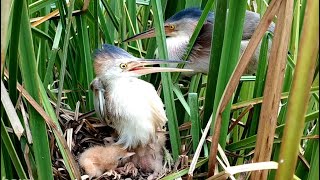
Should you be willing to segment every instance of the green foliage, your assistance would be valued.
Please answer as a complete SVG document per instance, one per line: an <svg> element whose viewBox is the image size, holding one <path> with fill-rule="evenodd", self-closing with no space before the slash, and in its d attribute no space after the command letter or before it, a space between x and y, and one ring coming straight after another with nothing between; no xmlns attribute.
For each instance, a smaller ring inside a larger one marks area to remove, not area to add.
<svg viewBox="0 0 320 180"><path fill-rule="evenodd" d="M56 174L54 152L59 155L68 178L74 179L80 177L80 171L76 166L77 152L66 147L60 136L66 133L66 128L72 128L74 132L76 127L65 127L61 120L61 112L78 112L82 114L93 110L93 94L89 86L94 77L92 53L103 44L112 44L123 48L136 57L155 58L156 48L160 59L168 59L164 27L164 20L181 10L190 7L201 7L203 12L183 58L187 59L210 10L216 10L216 20L214 24L212 52L210 56L210 70L208 74L197 74L190 78L181 77L179 73L165 73L148 75L141 78L154 85L161 94L168 119L168 148L176 161L182 153L192 159L199 144L205 126L212 115L214 116L230 76L240 56L239 52L245 9L264 14L267 7L265 0L244 1L204 0L178 0L139 0L135 1L113 0L96 0L90 1L88 8L79 13L87 1L75 0L68 1L52 0L40 0L26 1L12 0L12 4L7 35L7 41L3 42L7 48L4 59L2 79L5 85L25 131L30 130L33 142L28 141L27 133L23 134L21 140L16 137L8 120L7 112L1 109L1 177L16 178L53 179ZM285 134L286 119L292 115L289 111L288 103L297 103L291 92L292 78L297 69L299 57L303 25L308 0L296 0L291 38L286 69L286 73L282 96L282 105L279 110L278 123L275 139L275 147L272 154L275 161L279 155L281 146L287 137L293 137L301 153L296 166L294 166L296 176L302 179L319 179L318 171L319 165L319 139L311 138L319 135L319 119L317 115L319 111L319 62L314 68L312 89L305 89L310 97L305 106L298 103L296 108L304 110L299 127L302 134ZM220 139L221 146L228 152L227 158L231 166L241 165L250 161L253 157L252 151L255 146L265 79L268 65L268 48L272 40L272 34L267 33L262 40L257 74L250 76L243 76L237 90L224 113ZM52 121L58 130L53 130L26 97L17 90L17 84L21 84ZM206 141L201 148L200 158L197 162L195 174L208 172L207 166L209 147ZM122 42L126 38L153 27L156 29L156 38L146 39L128 43ZM190 167L187 166L167 174L163 179L174 179L187 174ZM60 14L47 20L35 27L33 22L38 22L40 18L56 10ZM282 153L296 159L296 149L289 144L290 148L284 149ZM239 117L239 121L234 128L228 129ZM275 179L276 170L267 178ZM249 112L241 116L247 107ZM225 12L229 7L229 14ZM305 79L300 79L300 84ZM25 107L25 112L20 107ZM29 152L24 151L29 147Z"/></svg>

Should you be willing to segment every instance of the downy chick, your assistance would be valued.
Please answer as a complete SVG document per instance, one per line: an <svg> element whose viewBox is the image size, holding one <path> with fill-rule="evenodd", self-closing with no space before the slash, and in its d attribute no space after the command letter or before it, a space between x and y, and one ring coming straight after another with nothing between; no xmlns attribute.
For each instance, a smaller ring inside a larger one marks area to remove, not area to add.
<svg viewBox="0 0 320 180"><path fill-rule="evenodd" d="M95 146L90 148L86 150L80 155L79 159L79 163L80 165L90 177L97 177L101 175L105 172L107 171L116 169L119 164L124 160L125 160L136 153L132 152L129 152L124 149L121 146L117 145L111 145L107 146Z"/></svg>

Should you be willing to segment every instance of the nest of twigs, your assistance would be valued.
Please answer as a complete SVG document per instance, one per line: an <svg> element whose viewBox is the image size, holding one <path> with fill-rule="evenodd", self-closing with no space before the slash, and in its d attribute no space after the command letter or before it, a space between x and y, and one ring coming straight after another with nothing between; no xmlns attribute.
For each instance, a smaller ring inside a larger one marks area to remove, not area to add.
<svg viewBox="0 0 320 180"><path fill-rule="evenodd" d="M109 145L113 143L111 139L116 136L115 130L108 126L103 122L102 122L95 116L94 112L91 112L83 114L60 108L60 115L59 121L66 140L69 147L79 167L80 172L83 179L89 179L84 170L80 167L78 162L80 154L90 147L97 146ZM54 175L55 179L70 179L69 175L66 169L62 156L56 143L53 135L51 132L49 133L51 154L53 162L53 167ZM139 171L133 177L131 173L126 172L123 168L115 169L116 174L108 172L99 177L94 178L97 179L132 179L136 180L145 179L153 173L144 173ZM161 176L163 176L171 171L167 169ZM178 166L176 162L176 169L177 170Z"/></svg>

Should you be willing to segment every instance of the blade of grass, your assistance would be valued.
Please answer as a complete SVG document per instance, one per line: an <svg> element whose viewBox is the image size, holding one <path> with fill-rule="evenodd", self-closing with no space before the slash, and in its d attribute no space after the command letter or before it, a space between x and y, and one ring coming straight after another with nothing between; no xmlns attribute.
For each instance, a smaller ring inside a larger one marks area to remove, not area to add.
<svg viewBox="0 0 320 180"><path fill-rule="evenodd" d="M201 8L202 0L196 0L198 1L192 0L186 0L185 8L187 8L196 7Z"/></svg>
<svg viewBox="0 0 320 180"><path fill-rule="evenodd" d="M121 48L127 50L127 43L122 43L122 41L126 39L127 29L127 20L125 8L125 0L119 0L118 2L119 6L120 20L120 24L119 28L120 28L119 34L119 38L120 46Z"/></svg>
<svg viewBox="0 0 320 180"><path fill-rule="evenodd" d="M44 39L48 41L48 43L52 44L53 42L52 38L46 33L43 31L37 28L33 27L31 27L31 28L33 35L34 35L42 39Z"/></svg>
<svg viewBox="0 0 320 180"><path fill-rule="evenodd" d="M190 107L184 98L184 97L179 87L176 86L178 85L175 85L171 88L173 88L173 91L181 103L185 110L188 114L189 116L190 114Z"/></svg>
<svg viewBox="0 0 320 180"><path fill-rule="evenodd" d="M28 179L23 167L21 163L19 157L18 159L18 155L16 152L15 147L14 147L12 142L7 131L3 122L3 120L1 117L1 138L4 143L5 146L9 154L14 166L17 173L20 179ZM1 175L3 178L2 174Z"/></svg>
<svg viewBox="0 0 320 180"><path fill-rule="evenodd" d="M240 50L240 43L242 38L244 21L246 6L246 1L245 0L241 1L230 1L229 8L228 16L226 24L226 29L221 56L221 61L225 62L220 64L218 76L214 102L213 109L213 117L215 117L215 114L221 112L217 112L220 103L219 103L223 96L224 91L226 87L234 69L236 67L239 56ZM214 167L216 162L217 146L216 146L218 142L224 150L226 143L226 139L228 132L228 128L230 115L231 105L231 100L222 113L222 121L213 121L214 125L214 135L216 139L212 142L216 141L216 142L211 144L210 153L209 163L208 176L209 177L214 175ZM220 130L217 131L216 127Z"/></svg>
<svg viewBox="0 0 320 180"><path fill-rule="evenodd" d="M305 150L303 156L307 162L311 162L313 158L314 154L314 146L319 146L318 141L307 141L304 148ZM299 178L303 179L307 179L310 169L307 167L306 167L304 162L300 161L301 162L298 162L297 168L295 173ZM305 123L309 122L311 118L311 120L318 119L319 111L320 110L318 110L314 112L305 117ZM318 120L314 132L310 135L319 135L319 131Z"/></svg>
<svg viewBox="0 0 320 180"><path fill-rule="evenodd" d="M83 77L83 81L81 80L84 84L84 88L89 88L90 83L93 79L94 78L93 67L91 56L90 44L89 39L87 25L87 21L85 16L79 16L81 17L77 17L77 24L79 41L82 45L78 47L80 47L83 54L81 58L83 63L82 64L83 69L81 70ZM86 100L87 106L85 106L89 109L94 109L93 104L93 94L88 91L86 95Z"/></svg>
<svg viewBox="0 0 320 180"><path fill-rule="evenodd" d="M40 84L40 88L39 88L43 103L43 106L45 110L54 123L57 128L53 130L60 152L61 153L64 160L64 164L69 174L71 179L80 179L80 173L77 165L73 156L67 147L65 139L61 138L63 137L61 128L59 124L59 122L56 116L53 108L49 100L44 87L46 87Z"/></svg>
<svg viewBox="0 0 320 180"><path fill-rule="evenodd" d="M43 83L45 88L46 87L47 87L49 83L49 81L52 77L52 71L54 66L55 58L56 60L56 55L59 49L59 43L61 38L62 30L62 25L60 20L58 23L57 29L56 27L56 32L53 43L52 48L49 55L48 63L45 76Z"/></svg>
<svg viewBox="0 0 320 180"><path fill-rule="evenodd" d="M192 77L191 80L190 84L189 93L194 93L198 92L198 88L200 83L201 77L202 75L199 73L198 73Z"/></svg>
<svg viewBox="0 0 320 180"><path fill-rule="evenodd" d="M161 73L161 77L163 86L163 92L166 111L168 117L168 121L170 140L172 151L173 157L176 161L180 153L181 142L180 137L176 115L175 105L173 99L172 81L171 77L169 73ZM159 56L159 58L164 59L168 59L168 56L166 42L165 37L163 17L162 8L160 0L152 0L151 2L153 13L154 11L154 21L156 33L156 38L158 46Z"/></svg>
<svg viewBox="0 0 320 180"><path fill-rule="evenodd" d="M98 17L99 19L98 14L98 9L100 9L99 5L99 1L93 1L94 5L94 29L93 33L94 35L94 49L97 49L98 48L100 43L99 34L99 24L98 19L99 21Z"/></svg>
<svg viewBox="0 0 320 180"><path fill-rule="evenodd" d="M145 5L148 6L150 2L150 0L136 0L136 3L141 5Z"/></svg>
<svg viewBox="0 0 320 180"><path fill-rule="evenodd" d="M1 179L6 178L7 177L8 178L6 171L5 167L9 167L5 165L5 159L4 161L5 157L3 153L3 150L2 149L5 147L3 146L0 147L1 148L1 158L0 156L1 160ZM2 144L2 141L1 142Z"/></svg>
<svg viewBox="0 0 320 180"><path fill-rule="evenodd" d="M39 83L37 78L37 72L36 61L34 52L33 43L29 18L27 10L27 5L25 1L23 1L22 10L21 29L20 33L21 38L19 43L21 71L25 87L31 94L31 95L38 103L42 100L39 96ZM46 179L48 180L53 179L53 174L52 170L50 152L47 132L46 125L39 114L36 111L30 104L28 104L29 116L31 120L30 123L30 129L32 134L33 140L33 150L36 162L37 171L39 179Z"/></svg>
<svg viewBox="0 0 320 180"><path fill-rule="evenodd" d="M198 108L199 110L198 102L198 98L197 93L189 93L188 100L190 108L190 119L192 124L191 125L191 134L192 138L193 150L195 152L199 143L200 139L200 132L201 128L200 124L199 113Z"/></svg>
<svg viewBox="0 0 320 180"><path fill-rule="evenodd" d="M202 121L204 126L209 119L212 113L215 100L215 96L214 95L216 92L217 83L220 63L223 44L224 35L225 31L226 16L227 12L227 1L223 0L218 0L216 3L215 19L214 26L213 24L214 29L212 33L212 38L211 42L215 42L212 44L210 56L209 73L208 72L207 88L205 96L204 111L203 119Z"/></svg>
<svg viewBox="0 0 320 180"><path fill-rule="evenodd" d="M300 12L301 10L300 17L299 27L300 25L299 30L299 38L301 36L301 32L303 25L303 24L305 13L306 6L307 0L301 0L301 7Z"/></svg>
<svg viewBox="0 0 320 180"><path fill-rule="evenodd" d="M16 82L18 74L18 55L17 51L18 51L20 33L21 11L22 5L23 4L18 1L14 1L13 8L13 10L12 21L16 23L13 23L19 25L14 27L16 28L12 28L11 32L10 43L9 52L10 58L8 64L9 62L9 71L11 79L8 80L8 84L9 88L8 88L11 101L15 106L18 96L16 89Z"/></svg>
<svg viewBox="0 0 320 180"><path fill-rule="evenodd" d="M266 0L256 0L257 6L257 12L262 16L265 12L267 8L267 4L266 3L265 4Z"/></svg>
<svg viewBox="0 0 320 180"><path fill-rule="evenodd" d="M101 28L105 38L106 43L110 44L114 44L113 43L111 39L110 32L108 28L107 24L105 20L105 18L102 11L102 8L99 7L98 10L98 15L100 23L100 28Z"/></svg>
<svg viewBox="0 0 320 180"><path fill-rule="evenodd" d="M42 9L42 8L49 7L51 7L49 6L53 4L58 0L40 0L36 1L29 5L29 13L32 14Z"/></svg>
<svg viewBox="0 0 320 180"><path fill-rule="evenodd" d="M136 1L126 1L126 5L128 10L128 22L132 21L131 22L131 23L133 27L132 27L129 25L128 27L131 27L129 28L128 29L129 31L128 37L130 37L134 35L134 34L138 34L139 33L138 31L137 24L136 7ZM135 47L137 47L137 43L134 41L132 42L129 43L129 44Z"/></svg>
<svg viewBox="0 0 320 180"><path fill-rule="evenodd" d="M66 17L65 13L69 10L67 10L67 6L65 1L57 1L57 4L56 4L58 8L60 16L60 19L62 23L63 29L66 30Z"/></svg>
<svg viewBox="0 0 320 180"><path fill-rule="evenodd" d="M46 39L41 37L39 39L39 43L37 59L37 65L38 73L42 81L44 79L46 71L46 62L48 58L47 49L49 41L46 41ZM49 26L49 21L47 21L38 26L38 28L34 28L35 31L36 29L37 34L43 35L43 36L47 37ZM50 11L50 7L45 7L45 8L40 10L40 16L48 14ZM50 36L48 34L48 36L50 40L50 45L53 42Z"/></svg>
<svg viewBox="0 0 320 180"><path fill-rule="evenodd" d="M63 53L62 63L60 73L59 84L59 88L57 101L56 114L58 118L59 116L60 107L61 103L62 93L64 83L66 67L66 63L68 52L69 38L70 34L70 30L72 22L72 13L74 6L74 0L70 0L70 5L68 9L68 19L65 36L64 35Z"/></svg>
<svg viewBox="0 0 320 180"><path fill-rule="evenodd" d="M117 31L119 31L119 22L116 17L114 13L108 3L107 0L103 0L101 1L107 12L109 16L109 17L111 20L113 24Z"/></svg>

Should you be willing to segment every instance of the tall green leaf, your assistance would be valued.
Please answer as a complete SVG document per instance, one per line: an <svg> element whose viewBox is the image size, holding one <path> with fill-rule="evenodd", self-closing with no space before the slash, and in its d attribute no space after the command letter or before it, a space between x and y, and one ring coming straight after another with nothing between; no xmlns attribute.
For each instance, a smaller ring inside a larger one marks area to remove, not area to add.
<svg viewBox="0 0 320 180"><path fill-rule="evenodd" d="M21 163L19 159L19 157L17 153L16 152L15 147L14 147L12 142L7 131L3 122L3 120L1 117L1 138L4 143L5 146L10 156L16 171L17 171L18 175L20 179L27 179L27 176ZM1 171L1 177L3 175ZM2 150L1 153L2 155ZM1 168L2 170L2 167Z"/></svg>
<svg viewBox="0 0 320 180"><path fill-rule="evenodd" d="M161 73L161 75L163 86L164 101L165 103L166 111L168 118L168 124L169 128L170 140L172 148L173 157L176 161L180 153L180 149L181 145L180 136L178 128L177 118L176 114L175 105L173 99L172 81L171 77L169 73ZM158 46L159 56L162 59L168 59L168 55L165 36L163 17L162 8L160 0L151 0L152 8L152 9L154 13L154 21L156 33L156 38Z"/></svg>
<svg viewBox="0 0 320 180"><path fill-rule="evenodd" d="M226 29L223 45L221 57L221 62L225 62L220 64L216 90L215 95L213 110L214 113L213 118L216 112L223 93L225 88L232 73L237 63L239 57L240 49L240 44L242 37L244 19L245 15L246 5L246 0L241 0L239 1L230 1L229 7L229 11L227 16ZM229 103L222 115L222 121L220 138L219 143L224 148L226 144L226 139L229 122L229 115L231 107L231 103Z"/></svg>
<svg viewBox="0 0 320 180"><path fill-rule="evenodd" d="M39 83L37 77L37 72L36 61L35 57L32 37L31 32L30 22L27 9L27 5L25 1L22 1L23 4L22 9L22 13L21 26L20 37L24 37L20 39L19 47L21 60L20 62L22 75L25 87L25 88L35 100L39 103L42 101L39 95ZM33 149L36 163L37 171L39 179L46 179L48 180L53 179L53 175L51 161L46 125L42 118L31 105L28 105L29 114L30 120L30 126L31 132L33 139Z"/></svg>
<svg viewBox="0 0 320 180"><path fill-rule="evenodd" d="M224 35L225 31L225 25L227 10L227 1L223 0L217 0L217 2L215 14L214 29L212 33L212 41L211 39L212 44L210 56L209 72L208 73L207 88L205 96L204 114L203 118L203 122L202 126L204 127L207 123L206 123L209 119L212 113L215 100L215 96L212 94L215 94L216 90L218 75L219 71L220 61L223 44Z"/></svg>

